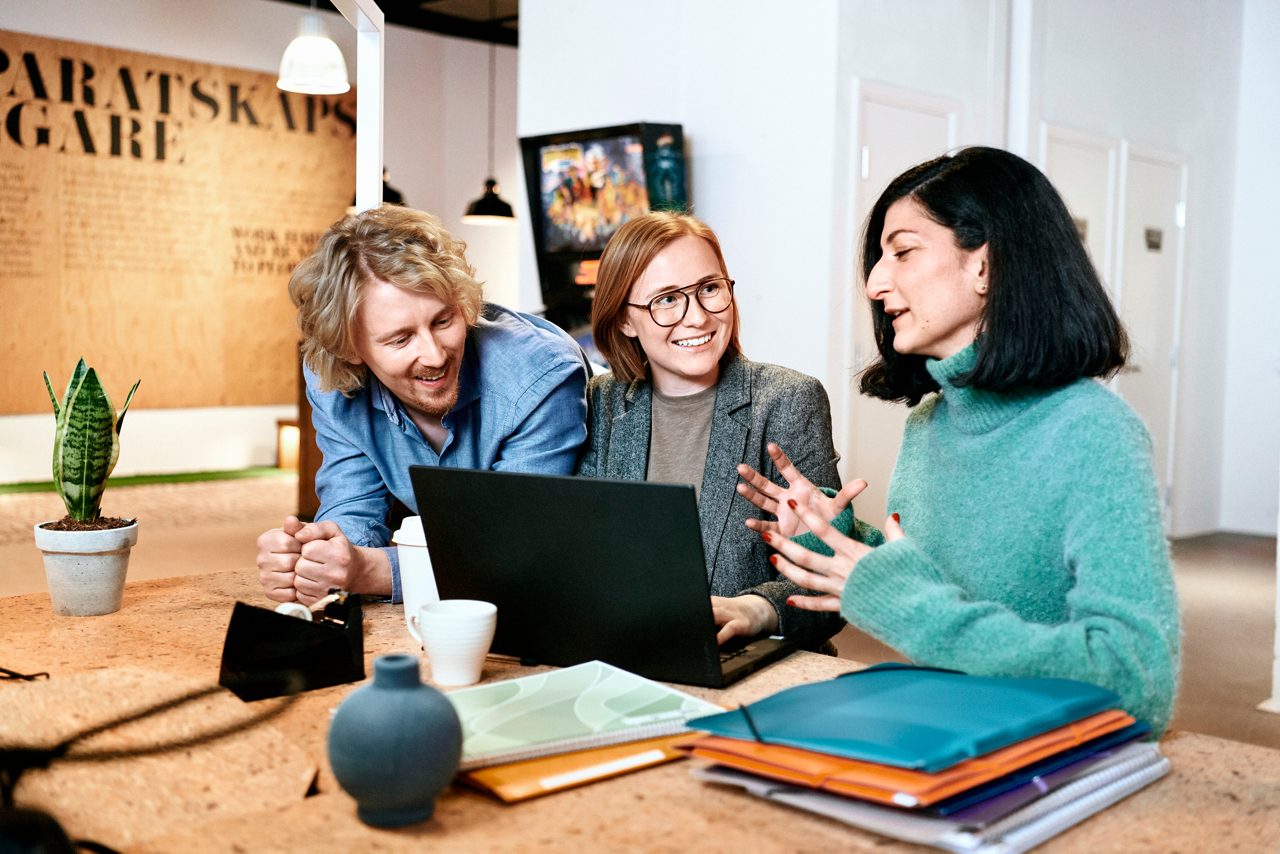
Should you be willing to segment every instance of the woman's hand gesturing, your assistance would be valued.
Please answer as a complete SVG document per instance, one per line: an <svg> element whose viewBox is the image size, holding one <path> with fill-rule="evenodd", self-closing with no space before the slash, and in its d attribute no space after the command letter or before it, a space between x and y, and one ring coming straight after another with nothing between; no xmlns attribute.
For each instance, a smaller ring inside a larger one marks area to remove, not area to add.
<svg viewBox="0 0 1280 854"><path fill-rule="evenodd" d="M843 534L829 525L823 517L807 507L798 504L792 509L808 529L834 551L832 556L819 555L788 539L766 531L761 534L765 541L779 553L770 556L770 561L780 573L801 587L814 591L819 595L807 596L791 596L787 604L804 610L839 611L842 592L848 577L861 559L871 552L872 548ZM884 531L886 542L897 541L905 536L896 513L885 521Z"/></svg>
<svg viewBox="0 0 1280 854"><path fill-rule="evenodd" d="M741 464L736 468L742 480L737 486L737 492L752 504L775 517L776 521L746 519L746 526L761 533L774 533L787 538L809 531L793 508L801 506L809 508L826 520L834 519L867 487L867 481L859 479L854 480L844 486L835 497L829 497L803 475L779 446L771 441L766 448L778 471L788 484L786 488L779 486L748 465Z"/></svg>

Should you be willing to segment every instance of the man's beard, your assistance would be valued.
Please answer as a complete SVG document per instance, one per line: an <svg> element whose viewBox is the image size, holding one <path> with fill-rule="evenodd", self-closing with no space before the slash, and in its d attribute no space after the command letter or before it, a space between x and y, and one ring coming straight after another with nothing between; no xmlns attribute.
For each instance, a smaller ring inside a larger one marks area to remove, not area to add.
<svg viewBox="0 0 1280 854"><path fill-rule="evenodd" d="M459 378L454 369L455 362L451 359L440 373L443 377L451 377L452 383L446 388L442 388L431 391L418 387L416 378L424 374L414 374L408 381L415 393L408 403L422 413L433 419L440 419L447 415L459 398Z"/></svg>

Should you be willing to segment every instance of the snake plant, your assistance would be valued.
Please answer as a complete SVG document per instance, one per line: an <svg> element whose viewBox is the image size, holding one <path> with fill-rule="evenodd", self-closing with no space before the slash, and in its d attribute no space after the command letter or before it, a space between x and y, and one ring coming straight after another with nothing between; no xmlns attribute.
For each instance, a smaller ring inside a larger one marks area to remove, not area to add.
<svg viewBox="0 0 1280 854"><path fill-rule="evenodd" d="M55 395L47 371L42 375L53 406L57 424L52 463L53 482L72 519L85 522L99 518L101 501L107 479L117 461L120 447L119 436L124 417L141 380L134 383L118 415L93 369L81 358L74 369L61 404Z"/></svg>

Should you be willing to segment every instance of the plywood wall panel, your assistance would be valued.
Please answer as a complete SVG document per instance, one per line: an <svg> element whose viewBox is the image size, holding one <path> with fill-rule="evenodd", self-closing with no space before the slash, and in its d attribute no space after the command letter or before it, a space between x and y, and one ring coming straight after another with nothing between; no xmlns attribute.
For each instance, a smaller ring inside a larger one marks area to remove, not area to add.
<svg viewBox="0 0 1280 854"><path fill-rule="evenodd" d="M0 31L0 318L0 416L49 410L39 372L49 370L60 394L75 360L83 355L98 369L117 404L135 378L144 380L135 405L148 408L288 404L296 400L296 328L286 290L289 273L328 225L343 214L353 194L355 94L320 99L278 92L269 74Z"/></svg>

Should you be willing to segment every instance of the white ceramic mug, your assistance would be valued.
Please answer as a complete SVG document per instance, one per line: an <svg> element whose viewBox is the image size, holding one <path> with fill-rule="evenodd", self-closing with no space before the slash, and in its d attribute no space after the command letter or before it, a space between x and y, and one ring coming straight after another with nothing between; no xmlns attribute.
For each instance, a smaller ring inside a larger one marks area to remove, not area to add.
<svg viewBox="0 0 1280 854"><path fill-rule="evenodd" d="M419 608L418 625L430 667L432 681L439 685L453 686L470 685L478 681L496 629L496 605L477 600L453 599L428 603Z"/></svg>
<svg viewBox="0 0 1280 854"><path fill-rule="evenodd" d="M420 516L411 516L405 518L391 539L397 548L406 627L415 640L422 644L420 632L416 625L419 610L424 604L440 601Z"/></svg>

